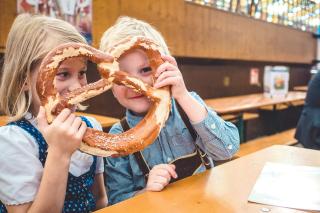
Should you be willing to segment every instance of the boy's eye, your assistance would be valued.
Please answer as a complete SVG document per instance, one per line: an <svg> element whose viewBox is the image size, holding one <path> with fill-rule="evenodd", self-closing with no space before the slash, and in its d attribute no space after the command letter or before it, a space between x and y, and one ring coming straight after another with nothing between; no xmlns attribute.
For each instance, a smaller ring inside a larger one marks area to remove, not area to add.
<svg viewBox="0 0 320 213"><path fill-rule="evenodd" d="M151 67L145 67L141 69L142 74L143 73L147 73L153 70L152 69Z"/></svg>
<svg viewBox="0 0 320 213"><path fill-rule="evenodd" d="M86 75L86 70L83 70L79 72L79 76L81 77L85 77Z"/></svg>

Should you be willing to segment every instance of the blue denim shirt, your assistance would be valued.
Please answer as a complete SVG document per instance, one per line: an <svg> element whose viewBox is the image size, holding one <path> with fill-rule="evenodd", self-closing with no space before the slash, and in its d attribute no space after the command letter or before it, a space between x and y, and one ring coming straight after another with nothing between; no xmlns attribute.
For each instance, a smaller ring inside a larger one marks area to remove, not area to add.
<svg viewBox="0 0 320 213"><path fill-rule="evenodd" d="M156 140L149 146L142 151L142 153L150 169L154 166L160 164L165 164L177 158L191 153L195 151L195 145L193 140L179 113L174 100L172 100L172 108L169 117ZM239 148L239 134L237 128L231 123L223 120L211 109L207 107L202 99L196 93L192 92L190 94L206 108L208 113L206 118L202 122L192 124L198 135L196 142L200 148L204 151L214 160L224 160L232 158ZM137 163L133 155L116 158L106 158L105 170L106 178L106 182L109 204L113 204L132 197L138 191L144 188L146 184L144 176ZM134 115L127 110L126 115L129 126L133 127L143 118ZM123 132L122 126L118 123L111 128L110 133L115 134ZM197 173L205 170L204 165L198 169Z"/></svg>

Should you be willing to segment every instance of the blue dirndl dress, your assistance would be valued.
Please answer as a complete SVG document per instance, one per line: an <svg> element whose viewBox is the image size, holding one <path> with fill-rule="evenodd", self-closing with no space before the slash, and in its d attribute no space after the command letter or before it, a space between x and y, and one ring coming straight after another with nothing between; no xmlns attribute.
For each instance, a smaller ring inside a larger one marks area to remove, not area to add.
<svg viewBox="0 0 320 213"><path fill-rule="evenodd" d="M76 213L89 212L94 211L96 206L96 202L92 193L90 190L94 182L96 164L97 162L97 158L98 157L94 156L94 160L91 166L89 171L85 173L78 177L75 176L70 173L68 175L66 194L64 203L63 212L72 212ZM30 122L24 119L18 121L9 123L8 125L16 125L23 129L35 138L37 143L39 147L39 159L44 167L47 155L47 150L48 146L39 130L33 126ZM4 204L0 200L0 213L4 213L7 212ZM92 126L88 119L84 117L81 117L88 127L92 128Z"/></svg>

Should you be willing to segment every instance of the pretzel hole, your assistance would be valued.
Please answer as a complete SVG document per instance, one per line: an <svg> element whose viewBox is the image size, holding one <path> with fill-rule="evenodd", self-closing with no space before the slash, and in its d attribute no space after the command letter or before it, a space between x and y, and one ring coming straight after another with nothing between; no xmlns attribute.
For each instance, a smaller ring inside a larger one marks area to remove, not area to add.
<svg viewBox="0 0 320 213"><path fill-rule="evenodd" d="M60 62L57 69L57 73L53 82L56 85L57 78L59 73L64 72L60 67L64 62L70 59L85 60L86 66L86 83L82 85L78 88L73 89L73 90L63 94L59 94L61 100L60 103L55 106L52 110L52 114L57 114L65 108L73 109L76 107L77 110L85 110L89 105L88 100L95 96L99 95L105 91L110 89L112 84L110 82L106 84L107 79L101 77L102 73L100 72L96 63L84 56L77 56L75 57L71 57L64 60ZM102 92L101 85L109 85L109 88L103 91ZM71 76L72 74L72 70L67 70ZM87 78L92 75L94 77ZM81 71L78 73L81 74ZM55 87L57 90L56 86Z"/></svg>

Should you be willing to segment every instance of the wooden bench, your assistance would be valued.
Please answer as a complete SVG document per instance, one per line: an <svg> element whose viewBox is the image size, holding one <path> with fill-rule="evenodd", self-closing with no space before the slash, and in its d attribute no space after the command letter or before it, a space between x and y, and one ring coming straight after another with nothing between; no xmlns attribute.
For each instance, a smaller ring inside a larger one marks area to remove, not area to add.
<svg viewBox="0 0 320 213"><path fill-rule="evenodd" d="M257 113L244 112L244 113L233 114L229 114L221 115L221 117L223 120L231 122L235 124L239 130L240 140L242 142L246 141L246 131L247 121L259 118L259 114Z"/></svg>
<svg viewBox="0 0 320 213"><path fill-rule="evenodd" d="M306 85L304 86L296 86L292 89L295 91L301 91L306 92L308 90L308 86Z"/></svg>
<svg viewBox="0 0 320 213"><path fill-rule="evenodd" d="M284 110L291 106L296 107L305 105L304 104L304 100L296 100L298 101L293 101L289 103L285 103L273 105L264 106L259 108L259 109L264 110L270 111L279 110Z"/></svg>
<svg viewBox="0 0 320 213"><path fill-rule="evenodd" d="M246 112L242 115L243 117L241 118L245 121L252 120L258 118L259 118L259 114L257 113L252 113ZM221 115L221 118L226 121L236 121L234 120L238 119L239 115L235 114L224 114L226 115Z"/></svg>
<svg viewBox="0 0 320 213"><path fill-rule="evenodd" d="M294 136L296 129L294 128L273 135L262 137L252 140L249 141L240 145L240 149L236 154L236 156L241 157L243 156L257 151L268 147L274 145L294 145L298 143L298 142L294 137Z"/></svg>

